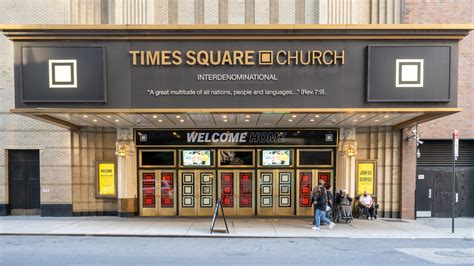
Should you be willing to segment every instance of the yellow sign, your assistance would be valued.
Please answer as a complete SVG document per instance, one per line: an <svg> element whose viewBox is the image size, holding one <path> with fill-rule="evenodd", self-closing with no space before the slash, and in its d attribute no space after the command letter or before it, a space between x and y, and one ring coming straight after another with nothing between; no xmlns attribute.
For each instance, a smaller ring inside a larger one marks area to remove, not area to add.
<svg viewBox="0 0 474 266"><path fill-rule="evenodd" d="M376 174L375 170L376 164L374 161L369 162L365 161L366 162L362 161L357 163L357 195L362 195L366 190L368 194L373 195L375 194L375 178Z"/></svg>
<svg viewBox="0 0 474 266"><path fill-rule="evenodd" d="M102 196L106 195L110 196L114 196L116 194L115 191L115 167L114 163L99 163L98 168L98 183L99 187L98 188L98 194Z"/></svg>

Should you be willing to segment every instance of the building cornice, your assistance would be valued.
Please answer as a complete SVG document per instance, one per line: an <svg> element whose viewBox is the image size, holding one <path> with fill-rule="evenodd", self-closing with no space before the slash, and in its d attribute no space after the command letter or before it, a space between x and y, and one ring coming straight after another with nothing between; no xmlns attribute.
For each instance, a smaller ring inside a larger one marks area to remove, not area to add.
<svg viewBox="0 0 474 266"><path fill-rule="evenodd" d="M0 26L0 30L12 41L29 41L88 40L111 40L116 41L139 40L299 40L319 40L360 39L375 40L385 39L389 40L422 39L442 39L461 40L474 28L474 24L274 24L264 25L250 24L238 25L234 24L170 25L113 25L109 24L91 25L78 24L58 25L37 25L5 24Z"/></svg>

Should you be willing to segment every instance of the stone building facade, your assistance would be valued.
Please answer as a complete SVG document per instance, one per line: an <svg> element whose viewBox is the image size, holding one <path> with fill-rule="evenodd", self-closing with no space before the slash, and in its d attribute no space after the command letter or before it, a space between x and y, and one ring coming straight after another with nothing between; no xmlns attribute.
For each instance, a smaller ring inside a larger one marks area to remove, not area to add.
<svg viewBox="0 0 474 266"><path fill-rule="evenodd" d="M421 1L413 0L248 0L53 0L18 1L8 0L0 2L0 24L241 24L390 24L413 23L474 23L473 0L446 1L432 0ZM84 128L70 130L9 112L14 106L13 45L3 34L0 38L0 93L2 97L0 104L0 204L8 206L8 150L35 149L40 150L41 205L71 204L70 212L75 215L115 215L122 204L115 199L95 199L95 159L115 159L117 130L113 128ZM357 144L357 155L349 159L338 156L336 186L348 188L354 196L355 160L373 159L378 161L378 179L375 196L381 207L380 212L383 217L414 218L415 198L416 144L404 140L411 134L409 129L395 130L390 127L359 127L340 129L353 132L341 136L341 141L351 141ZM459 106L463 108L463 112L420 125L418 134L427 139L448 139L453 128L459 129L462 138L474 139L474 125L471 121L474 117L473 104L474 100L472 59L474 52L473 38L472 34L460 42L459 80ZM52 215L46 207L40 213L45 216ZM128 206L131 211L137 211Z"/></svg>

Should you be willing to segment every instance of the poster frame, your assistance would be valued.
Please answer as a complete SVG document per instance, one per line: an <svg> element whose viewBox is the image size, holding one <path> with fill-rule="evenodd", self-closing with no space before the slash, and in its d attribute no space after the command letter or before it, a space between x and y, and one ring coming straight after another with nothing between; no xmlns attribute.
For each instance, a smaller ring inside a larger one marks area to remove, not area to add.
<svg viewBox="0 0 474 266"><path fill-rule="evenodd" d="M369 194L373 197L375 197L377 193L377 184L376 186L377 180L377 160L356 160L356 181L355 196L360 196L359 192L358 194L359 182L359 165L363 163L369 163L373 164L374 169L373 188L373 194Z"/></svg>
<svg viewBox="0 0 474 266"><path fill-rule="evenodd" d="M103 198L101 199L110 198L117 198L117 164L115 160L96 160L95 165L95 193L95 198L98 199ZM107 164L111 162L114 166L114 194L110 195L108 195L100 194L99 187L100 182L99 165L102 164Z"/></svg>

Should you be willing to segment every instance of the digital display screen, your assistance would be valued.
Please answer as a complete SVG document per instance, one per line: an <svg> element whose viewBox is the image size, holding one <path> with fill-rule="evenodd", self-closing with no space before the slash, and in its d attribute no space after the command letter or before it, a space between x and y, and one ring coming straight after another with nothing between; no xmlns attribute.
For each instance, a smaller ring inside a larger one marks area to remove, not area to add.
<svg viewBox="0 0 474 266"><path fill-rule="evenodd" d="M289 166L290 164L290 150L263 150L262 153L262 165L265 166Z"/></svg>
<svg viewBox="0 0 474 266"><path fill-rule="evenodd" d="M183 166L211 166L211 150L183 150L182 152Z"/></svg>

